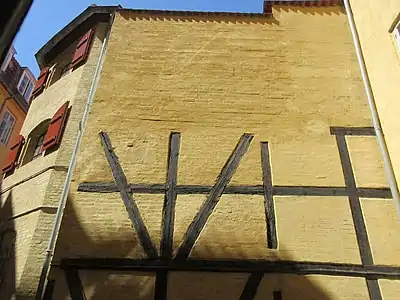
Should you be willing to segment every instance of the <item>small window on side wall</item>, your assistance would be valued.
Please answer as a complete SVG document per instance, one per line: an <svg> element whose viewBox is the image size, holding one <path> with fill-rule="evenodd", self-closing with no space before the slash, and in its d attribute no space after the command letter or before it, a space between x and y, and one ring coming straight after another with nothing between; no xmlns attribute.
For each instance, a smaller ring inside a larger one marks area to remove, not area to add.
<svg viewBox="0 0 400 300"><path fill-rule="evenodd" d="M43 141L45 136L45 133L41 134L43 135L40 135L36 142L34 149L32 160L37 158L41 156L43 151L42 150Z"/></svg>
<svg viewBox="0 0 400 300"><path fill-rule="evenodd" d="M399 21L394 29L394 36L396 41L398 53L400 54L400 21Z"/></svg>
<svg viewBox="0 0 400 300"><path fill-rule="evenodd" d="M42 146L44 138L45 135L48 129L50 123L50 119L48 119L43 121L32 130L27 139L26 147L25 148L22 161L22 165L24 165L29 162L42 156L43 152Z"/></svg>
<svg viewBox="0 0 400 300"><path fill-rule="evenodd" d="M4 145L7 145L12 131L15 123L15 117L7 110L6 110L3 115L0 122L0 143Z"/></svg>
<svg viewBox="0 0 400 300"><path fill-rule="evenodd" d="M69 106L69 102L67 100L57 111L52 118L43 121L32 130L28 137L27 145L25 149L25 153L22 160L22 165L26 164L42 156L50 153L57 149L60 144L63 133L67 120L68 110Z"/></svg>

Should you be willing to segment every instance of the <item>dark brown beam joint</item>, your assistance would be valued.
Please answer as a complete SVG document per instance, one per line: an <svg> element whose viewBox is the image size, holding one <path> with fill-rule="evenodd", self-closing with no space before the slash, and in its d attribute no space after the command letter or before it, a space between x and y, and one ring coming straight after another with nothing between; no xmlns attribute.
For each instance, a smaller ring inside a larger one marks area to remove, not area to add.
<svg viewBox="0 0 400 300"><path fill-rule="evenodd" d="M183 240L175 255L175 259L187 259L195 243L206 223L208 219L211 215L230 181L238 166L242 158L247 151L253 138L252 134L244 133L222 169L215 184L212 188L207 198L194 218L183 238Z"/></svg>

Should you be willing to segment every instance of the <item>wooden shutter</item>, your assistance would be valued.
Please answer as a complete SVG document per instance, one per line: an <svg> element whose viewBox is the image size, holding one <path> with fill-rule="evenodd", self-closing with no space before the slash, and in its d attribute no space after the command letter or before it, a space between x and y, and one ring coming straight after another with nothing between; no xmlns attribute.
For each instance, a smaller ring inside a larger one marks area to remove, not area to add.
<svg viewBox="0 0 400 300"><path fill-rule="evenodd" d="M8 156L7 160L2 170L4 174L5 173L14 170L17 165L17 162L23 145L25 141L24 137L21 135L19 135L18 139L14 145L10 148L10 152Z"/></svg>
<svg viewBox="0 0 400 300"><path fill-rule="evenodd" d="M93 33L93 29L90 29L79 41L76 48L73 58L71 62L71 68L75 68L78 65L86 60L88 56L92 37Z"/></svg>
<svg viewBox="0 0 400 300"><path fill-rule="evenodd" d="M34 97L38 95L44 90L48 77L50 73L50 68L46 67L42 69L38 78L34 89L32 93L32 97Z"/></svg>
<svg viewBox="0 0 400 300"><path fill-rule="evenodd" d="M58 145L61 141L61 139L63 131L66 121L67 113L69 105L69 101L68 101L60 107L51 120L49 127L43 141L42 150L42 151L46 150L55 145Z"/></svg>

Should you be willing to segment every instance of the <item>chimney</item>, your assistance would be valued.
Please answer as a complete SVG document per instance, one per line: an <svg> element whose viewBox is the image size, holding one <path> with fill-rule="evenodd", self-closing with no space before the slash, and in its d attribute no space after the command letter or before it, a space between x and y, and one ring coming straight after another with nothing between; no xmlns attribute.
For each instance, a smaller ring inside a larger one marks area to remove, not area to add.
<svg viewBox="0 0 400 300"><path fill-rule="evenodd" d="M270 1L264 0L264 4L263 13L266 14L272 14L272 3Z"/></svg>

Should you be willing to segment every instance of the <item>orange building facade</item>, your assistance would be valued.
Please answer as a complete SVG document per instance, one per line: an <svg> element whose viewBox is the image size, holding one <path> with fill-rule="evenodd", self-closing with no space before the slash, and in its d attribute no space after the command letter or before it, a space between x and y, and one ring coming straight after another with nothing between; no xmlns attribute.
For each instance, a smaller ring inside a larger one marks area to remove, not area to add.
<svg viewBox="0 0 400 300"><path fill-rule="evenodd" d="M14 47L11 47L0 69L0 165L4 166L8 157L10 150L17 140L29 108L30 104L30 97L36 82L35 77L29 69L20 65L14 56L16 53Z"/></svg>

